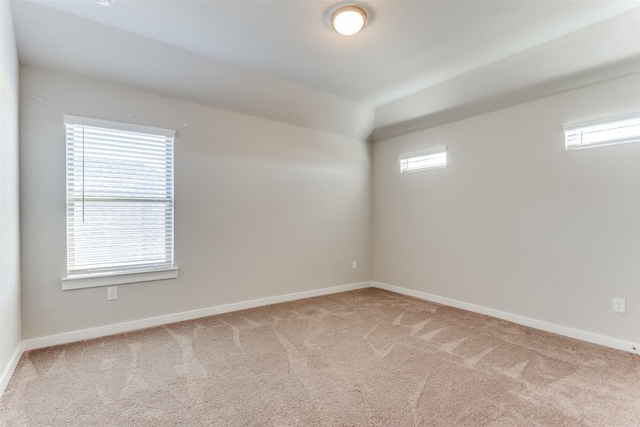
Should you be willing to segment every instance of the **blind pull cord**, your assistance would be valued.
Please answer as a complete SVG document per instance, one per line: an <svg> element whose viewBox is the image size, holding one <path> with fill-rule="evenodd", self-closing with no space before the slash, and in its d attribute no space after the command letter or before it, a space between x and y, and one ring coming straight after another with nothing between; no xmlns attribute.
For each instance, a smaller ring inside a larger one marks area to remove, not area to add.
<svg viewBox="0 0 640 427"><path fill-rule="evenodd" d="M83 125L82 130L82 222L84 225L85 221L85 129Z"/></svg>

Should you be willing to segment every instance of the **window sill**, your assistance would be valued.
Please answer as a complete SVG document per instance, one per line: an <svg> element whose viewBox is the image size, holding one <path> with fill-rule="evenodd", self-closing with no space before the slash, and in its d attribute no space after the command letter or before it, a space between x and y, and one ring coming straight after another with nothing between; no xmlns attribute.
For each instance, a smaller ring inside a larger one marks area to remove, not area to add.
<svg viewBox="0 0 640 427"><path fill-rule="evenodd" d="M164 270L136 272L118 274L91 276L87 275L66 277L62 279L62 290L70 290L114 285L141 282L178 278L178 268L174 268Z"/></svg>

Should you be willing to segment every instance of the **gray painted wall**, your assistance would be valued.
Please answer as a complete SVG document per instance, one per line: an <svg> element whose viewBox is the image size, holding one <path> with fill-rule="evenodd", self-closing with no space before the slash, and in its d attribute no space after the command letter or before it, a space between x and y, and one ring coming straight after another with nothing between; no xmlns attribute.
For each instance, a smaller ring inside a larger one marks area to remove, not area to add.
<svg viewBox="0 0 640 427"><path fill-rule="evenodd" d="M5 372L21 340L20 287L20 251L19 206L18 137L18 63L9 1L0 1L0 375Z"/></svg>
<svg viewBox="0 0 640 427"><path fill-rule="evenodd" d="M363 281L371 279L619 339L640 342L640 221L640 143L565 152L561 124L640 109L640 74L633 75L373 144L373 168L366 141L243 115L64 74L26 68L21 71L22 320L23 340L224 304ZM181 270L179 279L119 286L119 300L107 302L104 287L62 292L59 279L65 275L64 113L121 121L143 124L176 129L176 261ZM397 155L439 145L449 146L449 165L445 169L399 175ZM627 299L627 315L615 314L611 309L613 296ZM359 270L351 270L351 260L359 260ZM373 223L370 217L373 187Z"/></svg>
<svg viewBox="0 0 640 427"><path fill-rule="evenodd" d="M564 148L563 123L587 120L640 109L640 75L636 74L453 123L375 143L373 149L373 279L377 281L466 302L564 326L633 342L640 342L640 142L566 152ZM441 145L448 145L448 164L446 168L406 174L399 174L398 154ZM612 297L626 298L628 312L624 315L612 312Z"/></svg>
<svg viewBox="0 0 640 427"><path fill-rule="evenodd" d="M370 245L371 180L369 145L363 140L261 119L62 74L27 68L21 69L21 148L23 340L236 302L365 281L371 278ZM65 197L65 140L63 118L64 113L109 120L131 122L151 126L176 129L175 156L175 261L180 270L179 279L119 285L117 301L107 301L105 287L61 292L60 279L66 274ZM352 259L360 261L358 270L351 269Z"/></svg>

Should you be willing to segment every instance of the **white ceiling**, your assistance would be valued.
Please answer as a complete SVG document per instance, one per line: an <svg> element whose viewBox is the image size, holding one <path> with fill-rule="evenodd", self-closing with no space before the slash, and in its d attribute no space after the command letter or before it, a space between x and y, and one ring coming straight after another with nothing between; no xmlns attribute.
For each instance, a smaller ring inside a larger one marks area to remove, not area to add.
<svg viewBox="0 0 640 427"><path fill-rule="evenodd" d="M340 36L329 28L328 15L336 3L325 1L181 1L155 0L147 1L115 0L111 6L103 7L90 0L63 1L47 0L32 1L14 0L12 4L19 55L22 65L86 74L186 99L276 119L260 112L260 103L271 104L289 99L281 92L296 94L293 98L308 96L319 97L328 103L337 102L346 110L360 109L358 116L363 126L374 126L368 116L374 108L390 105L490 67L493 81L512 80L514 71L522 74L521 85L534 86L544 82L533 73L526 73L527 66L514 67L508 60L535 51L535 60L550 64L564 61L567 55L567 39L572 41L571 47L590 57L556 73L543 73L545 81L557 79L564 72L579 73L640 57L640 1L370 1L362 4L369 13L369 22L364 31L352 37ZM596 44L603 36L607 42L624 46L617 50ZM205 77L211 82L213 76L220 86L203 90ZM640 61L635 61L625 72L640 70ZM593 75L592 81L610 78L609 73ZM337 130L346 134L360 133L352 130ZM391 122L402 122L404 117L396 117Z"/></svg>

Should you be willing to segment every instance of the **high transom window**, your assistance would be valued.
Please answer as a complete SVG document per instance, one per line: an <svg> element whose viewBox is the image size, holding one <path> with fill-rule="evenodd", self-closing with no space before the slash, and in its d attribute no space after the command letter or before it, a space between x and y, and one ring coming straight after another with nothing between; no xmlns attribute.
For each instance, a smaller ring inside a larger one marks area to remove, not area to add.
<svg viewBox="0 0 640 427"><path fill-rule="evenodd" d="M565 148L568 150L625 143L640 141L640 113L636 113L626 115L608 118L600 120L564 125L565 137Z"/></svg>
<svg viewBox="0 0 640 427"><path fill-rule="evenodd" d="M411 172L435 168L446 167L447 161L447 151L445 146L436 148L405 154L399 156L400 168L401 173Z"/></svg>

